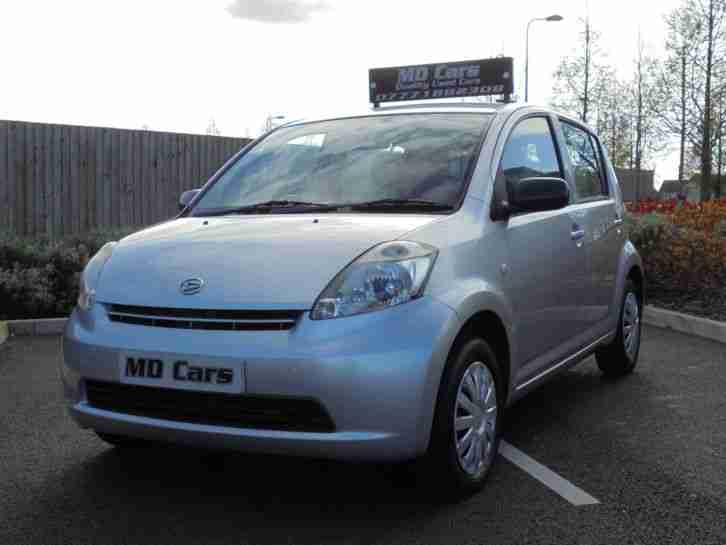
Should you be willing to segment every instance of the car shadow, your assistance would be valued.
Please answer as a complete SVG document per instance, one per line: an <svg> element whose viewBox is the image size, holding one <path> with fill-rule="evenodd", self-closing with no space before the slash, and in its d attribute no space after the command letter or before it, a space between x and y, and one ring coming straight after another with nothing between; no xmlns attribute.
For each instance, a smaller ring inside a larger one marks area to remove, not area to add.
<svg viewBox="0 0 726 545"><path fill-rule="evenodd" d="M667 390L645 369L637 369L634 373L618 378L604 377L592 356L575 367L558 374L505 410L503 438L532 456L543 455L541 463L557 465L571 463L587 451L594 457L597 449L602 450L616 444L629 445L640 429L647 429L652 421L672 421L674 415L670 408L657 401Z"/></svg>
<svg viewBox="0 0 726 545"><path fill-rule="evenodd" d="M257 543L322 542L324 536L336 536L337 543L349 542L352 534L358 540L373 541L399 525L444 514L455 506L437 500L435 492L416 479L413 473L392 465L368 464L200 450L159 445L150 448L124 449L105 448L101 453L67 470L63 476L63 496L81 498L73 514L91 518L114 538L125 537L118 542L135 542L134 535L142 534L145 542L169 541L174 524L185 530L176 543L209 543L216 536L239 543Z"/></svg>

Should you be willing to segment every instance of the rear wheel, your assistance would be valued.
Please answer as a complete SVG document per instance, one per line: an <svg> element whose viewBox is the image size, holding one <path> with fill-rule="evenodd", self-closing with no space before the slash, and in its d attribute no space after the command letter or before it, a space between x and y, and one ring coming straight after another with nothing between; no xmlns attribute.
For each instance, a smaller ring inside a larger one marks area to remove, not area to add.
<svg viewBox="0 0 726 545"><path fill-rule="evenodd" d="M503 389L500 370L495 354L489 345L482 339L471 339L463 344L451 357L440 387L427 462L433 475L439 477L439 483L449 491L459 495L476 492L482 487L490 471L498 451L501 416L500 400Z"/></svg>
<svg viewBox="0 0 726 545"><path fill-rule="evenodd" d="M633 371L638 361L641 339L642 295L633 281L629 279L626 283L625 291L622 300L617 334L612 343L597 350L596 355L597 364L602 372L607 376L615 377L625 375Z"/></svg>

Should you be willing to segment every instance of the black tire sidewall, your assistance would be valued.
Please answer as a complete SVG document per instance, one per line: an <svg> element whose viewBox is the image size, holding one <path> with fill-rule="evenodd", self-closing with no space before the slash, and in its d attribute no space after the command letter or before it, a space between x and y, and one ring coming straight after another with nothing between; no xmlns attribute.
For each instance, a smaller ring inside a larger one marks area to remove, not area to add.
<svg viewBox="0 0 726 545"><path fill-rule="evenodd" d="M638 361L642 340L643 302L642 295L635 284L632 280L627 280L622 297L618 316L617 331L615 338L611 343L596 352L597 363L602 372L607 376L616 377L622 376L633 371ZM624 341L623 319L625 308L625 302L629 293L635 294L638 302L639 321L638 326L638 345L632 360L631 360L626 351Z"/></svg>
<svg viewBox="0 0 726 545"><path fill-rule="evenodd" d="M101 440L114 447L122 449L137 448L149 447L152 443L143 439L132 437L106 433L105 432L95 431L96 434Z"/></svg>
<svg viewBox="0 0 726 545"><path fill-rule="evenodd" d="M448 486L453 485L456 490L462 492L473 492L480 489L490 472L498 451L502 420L504 389L501 372L494 352L486 341L474 337L462 343L452 352L443 375L438 397L429 450L429 463L434 465L434 474L439 475ZM461 468L455 446L454 415L455 405L458 388L463 376L470 364L479 360L488 367L494 377L497 394L497 418L495 432L495 442L487 467L480 477L474 479Z"/></svg>

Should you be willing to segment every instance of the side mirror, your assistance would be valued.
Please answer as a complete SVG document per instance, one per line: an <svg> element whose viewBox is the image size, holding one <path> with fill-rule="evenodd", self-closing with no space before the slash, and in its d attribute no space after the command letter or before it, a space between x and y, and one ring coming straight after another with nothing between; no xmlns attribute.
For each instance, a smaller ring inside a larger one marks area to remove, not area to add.
<svg viewBox="0 0 726 545"><path fill-rule="evenodd" d="M539 177L507 181L508 204L510 213L531 212L537 212L560 209L568 205L570 198L570 190L566 181L560 178Z"/></svg>
<svg viewBox="0 0 726 545"><path fill-rule="evenodd" d="M194 189L192 190L184 191L181 195L179 199L178 205L180 211L184 210L198 194L200 190L198 189Z"/></svg>

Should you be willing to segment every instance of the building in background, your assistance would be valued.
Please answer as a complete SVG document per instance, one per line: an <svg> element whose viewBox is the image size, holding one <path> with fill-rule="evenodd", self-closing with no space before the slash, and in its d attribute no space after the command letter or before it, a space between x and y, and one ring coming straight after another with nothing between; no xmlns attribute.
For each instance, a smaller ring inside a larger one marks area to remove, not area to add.
<svg viewBox="0 0 726 545"><path fill-rule="evenodd" d="M658 191L654 187L654 170L647 170L621 169L617 168L615 169L625 202L634 202L647 199L657 199L659 195Z"/></svg>
<svg viewBox="0 0 726 545"><path fill-rule="evenodd" d="M695 173L686 184L687 192L687 200L690 202L701 202L701 178L700 173ZM714 187L711 194L712 199L716 197L716 184L720 182L720 196L726 196L726 176L723 176L719 179L718 175L714 174L712 177Z"/></svg>
<svg viewBox="0 0 726 545"><path fill-rule="evenodd" d="M677 180L665 180L662 184L659 190L659 199L662 200L677 199L681 193L686 191L687 185Z"/></svg>

